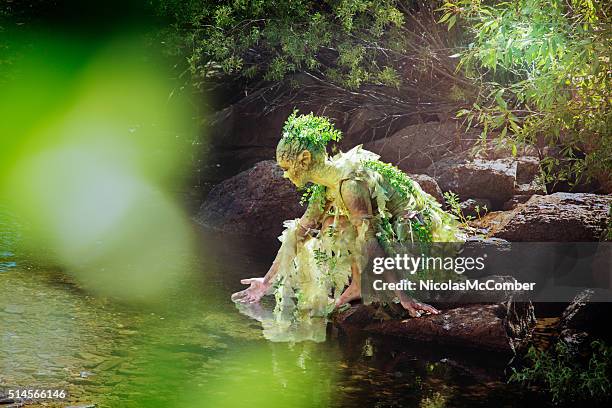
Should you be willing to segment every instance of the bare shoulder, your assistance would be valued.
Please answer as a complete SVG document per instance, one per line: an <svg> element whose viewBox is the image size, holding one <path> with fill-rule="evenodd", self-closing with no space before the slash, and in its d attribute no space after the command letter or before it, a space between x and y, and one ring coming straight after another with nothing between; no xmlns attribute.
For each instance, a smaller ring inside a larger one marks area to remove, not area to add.
<svg viewBox="0 0 612 408"><path fill-rule="evenodd" d="M349 211L358 214L366 214L371 213L371 200L368 186L366 182L362 180L348 179L343 181L340 187L340 192L343 200Z"/></svg>
<svg viewBox="0 0 612 408"><path fill-rule="evenodd" d="M342 194L345 199L352 197L356 198L360 196L364 195L369 197L369 190L367 185L365 181L357 179L347 179L342 182L340 190Z"/></svg>

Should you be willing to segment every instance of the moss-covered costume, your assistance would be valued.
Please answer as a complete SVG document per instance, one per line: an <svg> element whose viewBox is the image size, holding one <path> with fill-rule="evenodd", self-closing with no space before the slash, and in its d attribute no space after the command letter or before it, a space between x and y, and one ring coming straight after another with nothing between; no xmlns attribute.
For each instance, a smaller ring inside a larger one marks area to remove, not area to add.
<svg viewBox="0 0 612 408"><path fill-rule="evenodd" d="M388 256L393 256L401 245L408 242L456 242L463 239L453 216L443 211L439 203L430 195L423 191L419 185L398 169L378 160L379 156L358 146L347 152L338 154L331 159L343 171L340 185L334 189L315 186L310 191L309 206L320 206L325 208L327 216L334 216L334 223L316 236L300 241L298 237L298 219L285 221L285 230L279 239L283 244L279 253L280 266L275 285L276 311L293 310L294 305L299 310L314 315L324 315L334 309L329 297L337 299L349 282L352 260L361 265L365 263L364 245L369 236L375 235ZM362 181L368 186L373 212L372 218L363 222L357 233L351 228L338 234L336 227L339 216L351 217L340 194L341 184L348 180ZM363 299L367 302L377 299Z"/></svg>

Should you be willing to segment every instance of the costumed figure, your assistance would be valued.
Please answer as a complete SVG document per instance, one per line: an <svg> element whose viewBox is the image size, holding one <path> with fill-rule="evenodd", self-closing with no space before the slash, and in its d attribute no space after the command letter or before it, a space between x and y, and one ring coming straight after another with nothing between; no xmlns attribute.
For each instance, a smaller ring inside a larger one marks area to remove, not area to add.
<svg viewBox="0 0 612 408"><path fill-rule="evenodd" d="M276 312L282 313L288 310L312 316L325 316L335 308L362 297L362 275L368 275L373 258L397 255L405 243L460 242L463 238L455 218L443 210L438 202L405 174L394 166L379 161L379 156L358 146L345 153L329 157L325 148L329 142L340 140L341 134L326 118L294 112L285 123L282 137L277 147L276 158L286 177L299 188L306 188L307 209L300 219L285 221L285 230L279 238L282 244L272 265L264 277L241 280L250 287L231 296L234 301L244 303L257 303L264 295L273 293L276 298ZM391 296L376 292L369 293L363 303L398 301L411 316L418 317L425 313L438 314L437 309L416 300L403 291L394 291ZM398 280L392 271L385 271L382 277L390 283Z"/></svg>

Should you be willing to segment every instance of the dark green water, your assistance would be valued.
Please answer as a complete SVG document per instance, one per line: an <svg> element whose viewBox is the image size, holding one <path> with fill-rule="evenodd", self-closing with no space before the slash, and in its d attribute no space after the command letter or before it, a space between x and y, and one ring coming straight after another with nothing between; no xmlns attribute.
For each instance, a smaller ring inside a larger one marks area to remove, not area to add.
<svg viewBox="0 0 612 408"><path fill-rule="evenodd" d="M47 400L45 406L60 407L93 403L100 407L430 407L472 406L526 406L536 403L519 390L504 384L504 360L470 351L445 349L438 347L344 332L320 322L283 331L267 322L265 336L276 338L284 332L286 342L272 342L265 338L261 323L240 313L229 299L230 292L240 289L239 278L265 274L271 251L223 241L221 237L215 237L217 248L203 242L202 251L208 254L193 262L189 276L159 300L127 303L85 290L68 274L58 269L37 267L18 260L4 248L0 276L0 386L5 387L66 389L70 395L65 401ZM327 339L323 342L297 341L306 338Z"/></svg>

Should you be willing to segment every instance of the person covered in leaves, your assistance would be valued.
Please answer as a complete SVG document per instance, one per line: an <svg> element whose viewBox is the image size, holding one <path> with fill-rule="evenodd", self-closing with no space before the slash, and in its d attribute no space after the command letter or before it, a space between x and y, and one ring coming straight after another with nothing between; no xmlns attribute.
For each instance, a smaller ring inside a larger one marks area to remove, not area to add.
<svg viewBox="0 0 612 408"><path fill-rule="evenodd" d="M233 301L243 303L257 303L266 294L274 293L276 300L276 311L298 310L313 316L325 316L335 308L362 297L361 277L371 271L372 260L377 257L396 256L403 244L418 242L456 242L462 240L455 218L444 211L432 196L424 192L418 184L396 167L379 161L379 156L358 146L345 153L329 157L326 150L327 143L341 140L341 134L326 118L313 115L298 115L296 110L286 121L276 152L277 163L284 171L284 175L299 188L306 188L307 209L300 219L285 221L285 230L279 238L282 244L272 265L264 277L241 280L250 287L231 296ZM392 299L381 299L378 292L363 300L366 304L375 301L398 301L412 317L418 317L425 313L434 314L440 313L433 307L417 301L402 291L396 291ZM390 283L398 280L389 270L382 275Z"/></svg>

